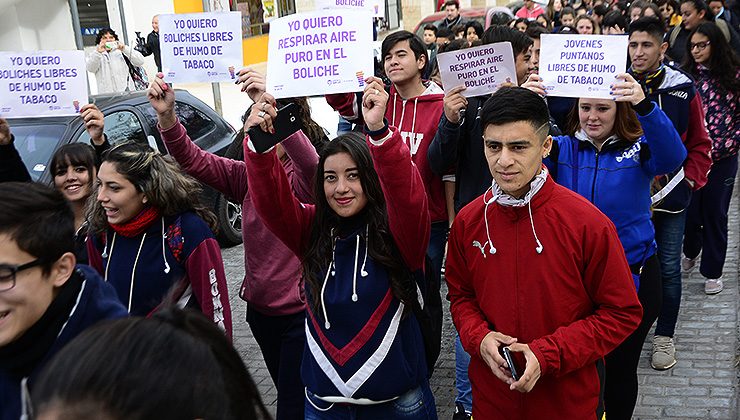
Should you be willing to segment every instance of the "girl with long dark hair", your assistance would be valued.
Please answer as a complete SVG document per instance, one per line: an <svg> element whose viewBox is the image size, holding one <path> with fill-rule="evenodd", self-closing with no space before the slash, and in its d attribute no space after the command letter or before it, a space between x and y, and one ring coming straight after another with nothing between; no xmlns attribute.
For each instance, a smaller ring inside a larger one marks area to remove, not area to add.
<svg viewBox="0 0 740 420"><path fill-rule="evenodd" d="M727 248L728 234L727 230L728 212L738 166L738 150L740 146L740 59L727 42L720 28L715 23L702 23L692 31L687 45L683 68L694 77L696 88L701 97L706 119L706 125L712 141L712 165L707 184L694 194L688 210L684 241L684 268L691 269L695 265L697 256L702 253L700 272L705 279L705 294L716 294L723 290L722 274ZM680 301L680 287L676 290L677 298L669 307L663 307L669 324L664 326L659 320L656 334L672 336ZM664 332L663 327L669 327Z"/></svg>
<svg viewBox="0 0 740 420"><path fill-rule="evenodd" d="M302 259L307 298L306 347L301 370L306 396L306 419L332 418L435 419L436 411L427 376L427 367L421 330L412 309L417 295L417 288L427 286L420 282L430 230L430 217L422 180L397 129L388 125L384 118L388 96L379 78L367 78L362 103L367 141L353 133L341 136L330 142L320 154L315 185L315 205L303 204L294 197L274 151L259 154L252 151L248 137L244 140L248 182L257 211L271 230ZM261 100L269 106L257 102L246 124L249 128L260 125L264 131L270 131L275 114L273 97L266 93Z"/></svg>
<svg viewBox="0 0 740 420"><path fill-rule="evenodd" d="M277 391L276 420L294 420L303 418L304 391L299 371L304 348L305 300L303 289L301 262L267 227L255 210L251 192L248 188L242 142L234 142L231 147L233 159L218 156L201 149L192 141L175 113L175 91L163 79L164 75L160 73L151 84L148 95L151 104L156 113L161 136L169 152L188 174L241 204L244 263L244 275L238 296L246 302L246 320L259 347L268 371ZM306 101L298 110L302 129L280 144L280 163L290 182L291 189L302 202L312 203L312 182L318 158L309 136L319 148L324 142L316 134L323 134L323 129L310 119L310 110ZM257 100L264 92L265 76L251 69L241 69L238 81L245 83L241 89ZM244 138L244 130L236 135L240 140Z"/></svg>
<svg viewBox="0 0 740 420"><path fill-rule="evenodd" d="M88 205L88 216L90 230L87 249L91 265L115 288L119 298L132 315L145 316L153 312L165 301L175 301L178 307L198 308L231 337L231 312L221 253L210 226L215 226L215 216L199 202L200 186L196 180L184 174L171 158L163 156L146 145L128 142L119 144L105 152L97 176L97 188Z"/></svg>

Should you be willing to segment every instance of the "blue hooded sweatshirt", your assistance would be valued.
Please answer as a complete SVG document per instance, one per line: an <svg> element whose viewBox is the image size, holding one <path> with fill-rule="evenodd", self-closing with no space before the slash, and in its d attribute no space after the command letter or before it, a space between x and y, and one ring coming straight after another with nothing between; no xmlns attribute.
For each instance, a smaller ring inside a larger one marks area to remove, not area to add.
<svg viewBox="0 0 740 420"><path fill-rule="evenodd" d="M574 136L555 137L551 154L545 161L554 179L560 184L578 193L590 201L614 223L630 266L641 264L656 252L655 233L651 218L650 185L654 177L671 172L681 165L686 156L686 149L670 120L662 110L653 103L646 115L637 115L645 135L633 143L613 136L607 139L599 151L582 130Z"/></svg>

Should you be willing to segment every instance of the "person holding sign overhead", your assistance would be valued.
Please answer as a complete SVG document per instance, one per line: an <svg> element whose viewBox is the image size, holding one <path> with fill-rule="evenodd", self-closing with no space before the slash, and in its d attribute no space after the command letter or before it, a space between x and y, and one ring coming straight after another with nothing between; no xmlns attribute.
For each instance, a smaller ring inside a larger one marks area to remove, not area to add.
<svg viewBox="0 0 740 420"><path fill-rule="evenodd" d="M657 105L646 98L640 86L630 74L619 74L613 86L614 99L579 98L569 117L566 136L553 137L553 149L545 162L556 182L580 194L600 209L615 225L634 279L634 286L628 286L637 292L644 312L639 328L606 357L605 407L609 419L630 419L636 402L638 388L637 367L643 343L660 310L662 293L660 271L651 214L650 188L653 177L671 172L681 165L686 156L686 150L670 120Z"/></svg>
<svg viewBox="0 0 740 420"><path fill-rule="evenodd" d="M433 172L427 158L427 151L436 133L438 122L443 112L443 90L435 83L421 78L429 64L425 46L419 37L408 31L398 31L387 36L381 46L381 54L385 73L392 84L383 88L388 92L389 104L384 108L390 125L397 128L401 137L408 147L412 157L422 177L424 189L427 195L431 221L431 236L427 253L432 261L435 276L440 280L444 250L449 224L449 216L443 179L444 174L438 175ZM354 124L362 124L363 118L360 95L353 93L326 95L326 101L343 117Z"/></svg>
<svg viewBox="0 0 740 420"><path fill-rule="evenodd" d="M301 368L306 398L306 419L437 419L436 408L427 377L428 371L424 341L416 313L418 290L428 288L423 272L429 233L429 213L421 176L398 129L390 125L385 116L389 97L380 78L365 78L366 85L361 100L367 138L355 133L344 134L328 143L319 157L314 195L317 205L302 204L293 193L275 151L256 153L249 135L244 144L248 184L258 213L273 233L303 261L306 298L306 347ZM246 125L272 133L276 102L268 92L253 108Z"/></svg>
<svg viewBox="0 0 740 420"><path fill-rule="evenodd" d="M243 159L229 159L206 152L191 140L182 124L174 118L175 92L160 73L151 85L156 92L150 96L150 102L157 113L161 137L170 153L188 174L242 204L244 261L245 273L239 295L247 303L246 320L259 347L271 378L277 390L277 420L301 420L304 416L303 404L304 400L303 384L300 377L300 365L305 345L305 297L303 293L301 263L294 253L275 236L256 212L253 196L246 183L246 164ZM301 202L313 203L312 187L318 156L308 137L321 128L310 119L303 121L301 131L280 143L278 154L282 167L290 182L292 191ZM265 94L265 76L249 67L238 72L242 90L254 101L259 101ZM273 105L263 102L253 108L260 112ZM304 98L295 98L295 103L308 105ZM299 110L298 115L310 114L310 110Z"/></svg>
<svg viewBox="0 0 740 420"><path fill-rule="evenodd" d="M87 58L87 70L95 74L97 82L99 94L132 91L136 90L134 81L131 77L129 69L129 63L134 66L141 66L145 63L141 53L119 41L117 34L111 28L103 28L97 33L95 42L97 47Z"/></svg>

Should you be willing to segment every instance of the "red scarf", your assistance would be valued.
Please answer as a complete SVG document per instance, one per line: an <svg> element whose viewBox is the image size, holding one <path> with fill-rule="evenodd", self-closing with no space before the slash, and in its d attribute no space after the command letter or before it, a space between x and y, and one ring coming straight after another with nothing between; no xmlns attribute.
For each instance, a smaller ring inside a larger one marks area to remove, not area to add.
<svg viewBox="0 0 740 420"><path fill-rule="evenodd" d="M128 222L120 224L110 224L111 228L118 234L125 237L135 237L141 234L153 224L160 216L160 211L151 205L143 210L136 216Z"/></svg>

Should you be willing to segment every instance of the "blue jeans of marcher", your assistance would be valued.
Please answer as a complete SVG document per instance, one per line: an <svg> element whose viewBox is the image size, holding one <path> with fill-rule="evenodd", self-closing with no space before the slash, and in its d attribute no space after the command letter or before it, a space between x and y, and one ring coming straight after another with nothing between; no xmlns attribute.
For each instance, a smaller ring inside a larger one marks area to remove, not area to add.
<svg viewBox="0 0 740 420"><path fill-rule="evenodd" d="M472 412L472 389L468 375L468 369L470 362L470 356L464 349L461 343L459 335L456 335L455 346L455 377L456 395L455 402L462 404L467 412Z"/></svg>
<svg viewBox="0 0 740 420"><path fill-rule="evenodd" d="M445 250L445 246L449 229L448 223L447 221L435 222L431 224L431 231L430 238L427 250L427 255L430 259L433 266L432 268L438 281L441 281L441 272Z"/></svg>
<svg viewBox="0 0 740 420"><path fill-rule="evenodd" d="M456 372L455 381L457 394L454 402L462 404L466 411L472 411L472 389L468 377L468 366L470 362L470 357L464 350L460 341L459 336L456 336L455 349L455 374ZM441 269L443 261L445 245L448 232L448 226L447 222L434 222L431 228L430 242L428 247L427 254L430 258L434 267L435 272L441 277Z"/></svg>
<svg viewBox="0 0 740 420"><path fill-rule="evenodd" d="M381 404L367 405L328 403L318 398L306 389L305 414L305 420L407 420L437 420L437 415L434 397L427 381L420 386L405 393L395 400Z"/></svg>
<svg viewBox="0 0 740 420"><path fill-rule="evenodd" d="M653 221L656 233L655 237L658 249L658 255L661 271L663 295L663 305L657 323L655 334L663 336L673 337L678 316L681 298L681 261L682 245L686 220L686 209L678 213L670 213L655 211L653 215Z"/></svg>

